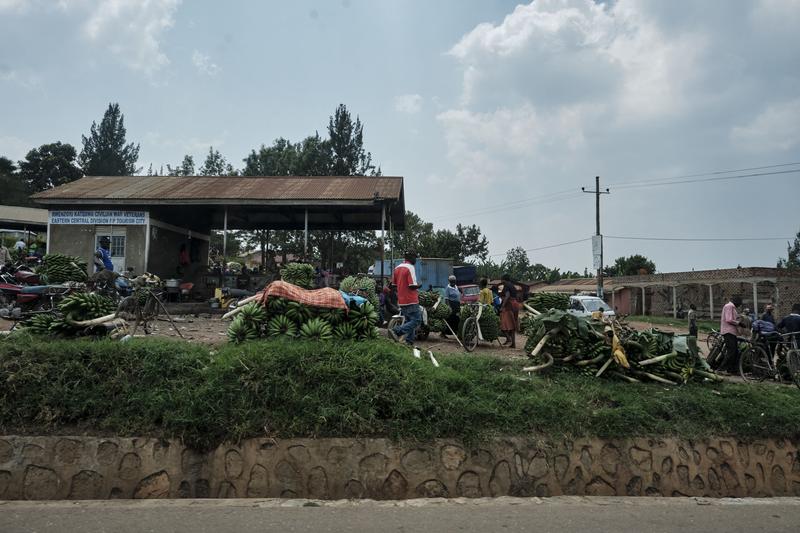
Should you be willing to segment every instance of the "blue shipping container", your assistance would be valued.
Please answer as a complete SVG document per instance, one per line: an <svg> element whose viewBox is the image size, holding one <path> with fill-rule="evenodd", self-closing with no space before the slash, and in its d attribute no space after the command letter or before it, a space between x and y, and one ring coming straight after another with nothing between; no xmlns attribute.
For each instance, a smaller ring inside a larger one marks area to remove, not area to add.
<svg viewBox="0 0 800 533"><path fill-rule="evenodd" d="M449 277L453 272L453 261L449 259L427 258L418 258L415 265L415 269L418 281L422 289L426 290L431 286L435 288L442 288L447 286ZM391 279L393 268L403 262L402 258L399 259L395 259L393 263L389 260L384 260L384 278ZM381 262L377 260L372 268L371 276L375 278L380 278L381 274Z"/></svg>

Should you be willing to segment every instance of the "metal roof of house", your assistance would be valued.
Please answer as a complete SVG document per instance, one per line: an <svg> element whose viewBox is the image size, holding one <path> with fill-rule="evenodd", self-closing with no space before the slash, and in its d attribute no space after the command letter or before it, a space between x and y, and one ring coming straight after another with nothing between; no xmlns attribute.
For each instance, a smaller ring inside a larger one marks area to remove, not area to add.
<svg viewBox="0 0 800 533"><path fill-rule="evenodd" d="M198 176L184 177L162 176L89 176L34 195L35 201L45 204L86 203L97 204L158 203L229 203L230 199L251 203L294 203L298 201L321 203L349 201L372 201L376 198L391 200L401 200L403 193L403 177L397 177L275 176L242 177L234 176Z"/></svg>
<svg viewBox="0 0 800 533"><path fill-rule="evenodd" d="M34 208L14 206L0 205L0 226L41 226L43 227L47 225L48 217L48 210Z"/></svg>

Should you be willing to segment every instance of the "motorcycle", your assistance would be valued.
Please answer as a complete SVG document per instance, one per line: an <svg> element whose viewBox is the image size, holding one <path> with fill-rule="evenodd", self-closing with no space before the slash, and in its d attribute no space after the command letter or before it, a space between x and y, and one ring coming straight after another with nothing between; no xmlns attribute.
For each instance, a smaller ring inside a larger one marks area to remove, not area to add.
<svg viewBox="0 0 800 533"><path fill-rule="evenodd" d="M0 274L4 281L12 280L18 284L23 285L40 285L41 281L39 276L25 265L23 264L14 265L8 264L0 266Z"/></svg>
<svg viewBox="0 0 800 533"><path fill-rule="evenodd" d="M59 300L71 292L80 288L81 284L57 285L22 285L16 282L15 278L10 273L1 273L0 278L0 318L13 320L20 319L35 313L48 312L54 308Z"/></svg>

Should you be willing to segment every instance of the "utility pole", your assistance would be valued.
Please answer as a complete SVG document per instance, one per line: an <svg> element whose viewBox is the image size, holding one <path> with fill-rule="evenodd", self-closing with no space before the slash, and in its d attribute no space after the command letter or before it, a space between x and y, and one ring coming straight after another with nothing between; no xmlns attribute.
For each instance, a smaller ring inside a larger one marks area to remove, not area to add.
<svg viewBox="0 0 800 533"><path fill-rule="evenodd" d="M610 194L610 191L607 187L604 192L600 190L600 177L596 175L596 183L595 190L586 190L585 187L581 187L582 192L595 194L596 198L596 233L592 241L593 252L595 265L597 269L597 296L603 299L603 249L602 236L600 230L600 194Z"/></svg>

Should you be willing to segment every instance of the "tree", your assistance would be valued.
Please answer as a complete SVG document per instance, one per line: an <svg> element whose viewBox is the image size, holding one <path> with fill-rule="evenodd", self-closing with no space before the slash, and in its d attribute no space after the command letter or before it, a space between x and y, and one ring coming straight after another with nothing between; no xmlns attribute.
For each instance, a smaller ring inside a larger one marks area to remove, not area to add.
<svg viewBox="0 0 800 533"><path fill-rule="evenodd" d="M335 111L334 115L329 118L328 132L333 158L331 175L343 176L360 175L375 175L375 167L372 163L372 155L363 148L363 126L358 116L353 123L350 113L344 104L340 104Z"/></svg>
<svg viewBox="0 0 800 533"><path fill-rule="evenodd" d="M23 206L33 207L35 204L29 199L29 192L24 181L20 177L16 170L16 166L13 161L5 157L0 156L0 191L2 191L2 198L0 204L4 205Z"/></svg>
<svg viewBox="0 0 800 533"><path fill-rule="evenodd" d="M167 164L167 175L172 176L191 176L195 175L195 165L194 161L193 156L189 155L185 155L181 163L175 167L170 166L172 165Z"/></svg>
<svg viewBox="0 0 800 533"><path fill-rule="evenodd" d="M653 261L640 254L636 254L628 257L620 257L616 259L614 265L610 267L607 266L603 271L609 276L627 276L638 275L641 273L652 274L656 272L656 267Z"/></svg>
<svg viewBox="0 0 800 533"><path fill-rule="evenodd" d="M778 268L783 268L791 270L795 270L800 269L800 231L798 231L793 243L787 243L787 259L780 258L777 264Z"/></svg>
<svg viewBox="0 0 800 533"><path fill-rule="evenodd" d="M126 144L126 130L124 126L124 115L120 112L119 104L115 103L109 105L99 126L93 121L89 137L82 136L83 148L79 157L80 165L86 175L103 176L116 176L133 175L138 172L136 165L139 152L139 145L131 143Z"/></svg>
<svg viewBox="0 0 800 533"><path fill-rule="evenodd" d="M204 176L233 176L237 174L232 165L221 155L219 151L214 150L212 145L203 164L199 170L199 175ZM184 157L184 163L187 161ZM192 162L192 171L193 169L193 160Z"/></svg>
<svg viewBox="0 0 800 533"><path fill-rule="evenodd" d="M511 278L517 281L522 281L527 277L530 267L529 259L525 250L521 247L515 247L507 252L505 261L501 265L504 272L509 274Z"/></svg>
<svg viewBox="0 0 800 533"><path fill-rule="evenodd" d="M268 147L262 144L257 153L255 149L243 160L245 165L241 173L246 176L270 176L297 175L298 147L282 137L274 140L272 145Z"/></svg>
<svg viewBox="0 0 800 533"><path fill-rule="evenodd" d="M488 255L488 239L482 234L480 229L477 225L465 226L458 224L456 228L456 235L460 243L460 249L457 260L464 263L468 258L473 258L481 261L485 261Z"/></svg>
<svg viewBox="0 0 800 533"><path fill-rule="evenodd" d="M405 251L411 249L416 250L419 255L425 257L430 257L434 247L435 234L432 223L426 222L417 215L410 211L406 211L405 218L405 229L402 231L395 231L393 235L394 240L393 245L396 255L402 256Z"/></svg>
<svg viewBox="0 0 800 533"><path fill-rule="evenodd" d="M84 175L76 163L76 150L71 144L56 143L46 144L30 150L23 161L19 161L19 176L25 183L29 192L33 193L49 189L78 179Z"/></svg>

